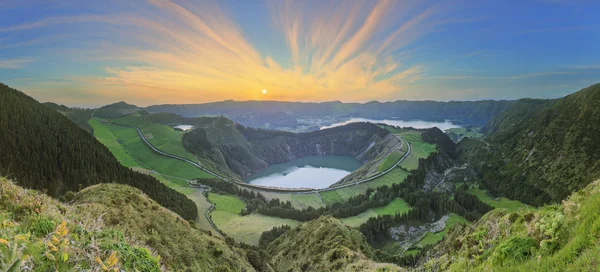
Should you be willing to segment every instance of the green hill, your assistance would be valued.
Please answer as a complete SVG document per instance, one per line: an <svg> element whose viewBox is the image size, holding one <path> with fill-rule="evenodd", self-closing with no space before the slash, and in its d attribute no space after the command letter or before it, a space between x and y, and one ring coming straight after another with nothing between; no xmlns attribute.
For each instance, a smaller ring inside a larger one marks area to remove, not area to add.
<svg viewBox="0 0 600 272"><path fill-rule="evenodd" d="M428 252L422 259L418 270L433 271L596 271L600 268L600 223L598 219L600 208L600 181L595 181L583 190L573 194L560 205L552 205L537 209L522 210L511 213L504 209L497 209L487 214L477 222L470 226L459 224L450 231L443 242Z"/></svg>
<svg viewBox="0 0 600 272"><path fill-rule="evenodd" d="M340 220L329 217L322 217L316 220L306 223L288 231L268 245L267 251L271 257L271 262L277 271L404 271L404 269L392 264L379 263L372 261L375 255L373 251L362 234L356 230L345 226Z"/></svg>
<svg viewBox="0 0 600 272"><path fill-rule="evenodd" d="M494 194L520 200L526 203L536 205L559 201L567 197L570 193L583 188L593 180L600 177L600 114L600 84L596 84L560 99L552 100L535 100L529 99L521 100L512 107L492 120L483 130L488 135L484 138L490 145L468 141L463 144L463 154L468 154L469 159L483 175L482 179L486 187ZM474 148L465 148L465 144Z"/></svg>
<svg viewBox="0 0 600 272"><path fill-rule="evenodd" d="M121 165L104 145L99 142L90 134L80 128L59 113L39 103L30 97L5 85L0 85L0 157L0 175L8 176L24 187L44 191L51 196L59 197L69 191L78 191L91 185L102 183L123 183L140 189L162 205L174 211L187 220L194 220L198 214L195 204L180 193L160 183L156 178L135 172Z"/></svg>
<svg viewBox="0 0 600 272"><path fill-rule="evenodd" d="M69 204L62 203L38 192L25 190L0 177L0 271L20 271L27 267L34 271L102 271L102 265L106 265L108 269L117 268L126 271L166 271L255 271L247 259L245 250L233 246L207 232L196 229L179 216L164 208L137 189L122 185L112 184L102 184L89 187L73 195ZM5 270L16 262L20 262L11 270ZM111 264L110 256L114 251L115 255ZM58 240L49 239L55 234ZM66 225L61 230L61 221Z"/></svg>

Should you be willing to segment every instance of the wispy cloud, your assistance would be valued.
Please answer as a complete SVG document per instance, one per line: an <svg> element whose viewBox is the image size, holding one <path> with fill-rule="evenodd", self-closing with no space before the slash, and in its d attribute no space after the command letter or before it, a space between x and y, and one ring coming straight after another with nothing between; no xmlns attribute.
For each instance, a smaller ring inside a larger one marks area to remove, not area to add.
<svg viewBox="0 0 600 272"><path fill-rule="evenodd" d="M121 38L103 43L81 54L106 61L105 76L87 78L86 91L121 96L124 91L149 100L172 102L219 100L225 98L248 99L261 99L260 89L269 89L269 99L298 100L327 100L333 97L342 97L347 101L389 97L391 93L400 92L407 85L419 81L427 67L422 64L407 65L403 60L410 53L403 52L405 47L427 34L438 31L437 27L451 23L447 14L449 5L443 4L425 7L412 1L400 1L384 0L368 2L358 1L343 1L335 4L320 2L321 8L316 9L298 1L275 1L267 3L272 15L273 24L281 33L287 44L292 65L283 65L267 52L260 51L249 41L239 25L219 5L217 1L190 6L166 0L148 0L149 6L144 7L145 14L84 15L72 17L54 17L8 27L0 28L0 32L21 31L64 24L94 23L118 26L115 35ZM127 65L111 64L111 60L127 61Z"/></svg>
<svg viewBox="0 0 600 272"><path fill-rule="evenodd" d="M0 60L0 69L15 69L24 67L27 64L33 62L33 60L31 59L10 59L8 60Z"/></svg>

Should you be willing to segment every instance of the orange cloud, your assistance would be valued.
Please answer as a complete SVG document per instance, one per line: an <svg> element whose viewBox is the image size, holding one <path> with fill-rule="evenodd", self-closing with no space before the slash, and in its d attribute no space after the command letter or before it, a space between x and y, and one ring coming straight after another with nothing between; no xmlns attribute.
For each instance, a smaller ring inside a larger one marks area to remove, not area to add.
<svg viewBox="0 0 600 272"><path fill-rule="evenodd" d="M107 18L96 16L89 17L90 22L119 26L116 30L125 42L110 40L88 51L88 55L98 56L102 59L127 61L129 65L109 64L105 68L106 76L81 78L69 84L80 84L86 91L98 96L137 97L148 103L188 103L230 99L270 99L316 101L331 100L358 101L378 99L390 99L408 85L420 79L425 70L423 65L405 65L397 53L418 37L434 30L432 17L444 10L438 6L419 11L413 1L343 1L336 5L323 2L310 2L324 6L307 13L307 2L285 0L268 2L274 28L281 32L290 52L291 67L286 67L277 62L274 57L260 52L247 38L235 21L214 2L203 2L200 7L186 7L167 0L148 0L152 11L144 14L116 15ZM53 18L0 30L7 31L32 28L65 23L86 21L82 16L73 18ZM259 95L262 89L270 90L267 95Z"/></svg>

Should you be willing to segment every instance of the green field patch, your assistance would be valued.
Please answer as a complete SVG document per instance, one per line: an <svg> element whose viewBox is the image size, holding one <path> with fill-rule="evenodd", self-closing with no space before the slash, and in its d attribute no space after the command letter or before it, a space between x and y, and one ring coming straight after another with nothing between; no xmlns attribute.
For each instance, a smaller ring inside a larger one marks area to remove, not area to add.
<svg viewBox="0 0 600 272"><path fill-rule="evenodd" d="M135 129L109 124L101 124L112 132L127 154L136 161L144 168L158 172L165 175L177 177L182 179L167 178L170 180L181 185L187 185L187 183L184 179L188 180L213 176L196 167L186 162L161 155L155 152L144 143Z"/></svg>
<svg viewBox="0 0 600 272"><path fill-rule="evenodd" d="M398 213L405 213L411 210L411 208L408 203L401 198L396 198L393 200L387 205L386 206L373 209L373 211L379 215L394 215Z"/></svg>
<svg viewBox="0 0 600 272"><path fill-rule="evenodd" d="M492 198L486 191L476 187L475 187L468 190L468 192L478 197L478 199L495 208L503 208L508 210L512 212L529 207L529 206L519 201L515 200L511 200L503 197L499 198Z"/></svg>
<svg viewBox="0 0 600 272"><path fill-rule="evenodd" d="M150 143L160 150L164 152L189 159L193 161L197 161L194 155L186 150L183 145L182 139L184 132L174 130L174 128L169 126L154 123L144 120L142 115L136 114L130 114L115 120L114 121L115 123L128 125L138 127Z"/></svg>
<svg viewBox="0 0 600 272"><path fill-rule="evenodd" d="M393 184L397 183L401 183L405 180L409 173L402 169L398 168L394 168L394 169L385 175L374 180L364 183L357 185L339 189L324 192L320 192L322 198L326 205L330 205L337 202L344 202L349 198L360 194L364 194L370 187L374 189L380 186L385 185L391 186Z"/></svg>
<svg viewBox="0 0 600 272"><path fill-rule="evenodd" d="M208 193L208 200L215 205L215 209L218 210L227 212L235 214L240 214L243 209L245 208L245 204L242 200L237 197L228 195L223 195L212 193Z"/></svg>
<svg viewBox="0 0 600 272"><path fill-rule="evenodd" d="M399 151L395 151L386 157L386 158L379 168L379 172L383 172L394 166L402 157L404 154Z"/></svg>
<svg viewBox="0 0 600 272"><path fill-rule="evenodd" d="M93 127L93 134L95 138L108 148L121 164L127 167L135 167L139 165L128 153L118 141L117 137L113 133L110 129L109 129L101 122L95 119L91 119L87 122Z"/></svg>
<svg viewBox="0 0 600 272"><path fill-rule="evenodd" d="M411 210L411 208L402 198L396 198L385 206L372 209L366 211L355 216L350 217L341 219L342 222L352 227L357 227L366 222L369 218L378 216L383 215L394 215L398 213L405 213Z"/></svg>
<svg viewBox="0 0 600 272"><path fill-rule="evenodd" d="M418 163L419 159L423 158L427 158L430 154L437 151L437 148L435 144L431 144L424 141L421 136L421 133L416 131L410 131L400 134L404 139L410 143L411 147L411 152L405 160L400 163L400 166L408 170L414 170L418 168Z"/></svg>
<svg viewBox="0 0 600 272"><path fill-rule="evenodd" d="M257 246L261 235L265 231L270 230L276 226L288 225L292 227L298 226L301 222L295 220L278 218L279 217L271 217L259 214L253 214L245 216L242 216L219 210L215 210L210 213L210 215L213 221L218 228L237 242L243 242L248 244Z"/></svg>
<svg viewBox="0 0 600 272"><path fill-rule="evenodd" d="M293 207L297 209L304 209L310 207L317 208L324 207L325 205L318 193L313 193L311 194L289 194L291 195L291 199L290 201Z"/></svg>

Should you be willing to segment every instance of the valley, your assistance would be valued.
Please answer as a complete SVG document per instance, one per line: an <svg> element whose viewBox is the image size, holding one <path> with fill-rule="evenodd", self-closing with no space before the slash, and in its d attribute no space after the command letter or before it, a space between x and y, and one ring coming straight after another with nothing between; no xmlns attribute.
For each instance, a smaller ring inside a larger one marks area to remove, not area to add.
<svg viewBox="0 0 600 272"><path fill-rule="evenodd" d="M511 199L497 187L489 186L490 168L498 163L498 157L506 153L506 147L499 143L498 133L506 133L504 118L516 118L506 112L476 133L493 131L485 139L466 130L449 129L446 133L437 128L400 127L383 124L353 123L308 133L298 134L249 128L238 125L223 117L186 118L170 114L150 114L132 105L119 103L92 112L84 127L81 122L71 124L86 128L111 153L119 164L141 174L148 175L193 203L198 214L189 223L218 239L225 239L230 246L235 244L250 250L263 244L264 250L287 251L275 248L287 243L269 237L270 233L297 231L315 224L327 225L327 232L342 226L360 234L368 245L369 258L404 266L431 265L432 249L446 246L448 237L478 224L501 211L509 215L539 212L535 205L543 194L536 199ZM531 150L524 159L535 165L537 158ZM309 172L320 169L340 174L330 177L324 172ZM270 265L286 266L273 256ZM72 116L67 108L59 107L63 116ZM573 97L586 95L589 90L584 90ZM541 106L541 110L559 103L553 102L548 106ZM462 139L450 138L452 133ZM100 186L101 190L115 190ZM539 189L524 187L526 191ZM515 111L521 108L517 102ZM523 137L517 132L514 137Z"/></svg>

